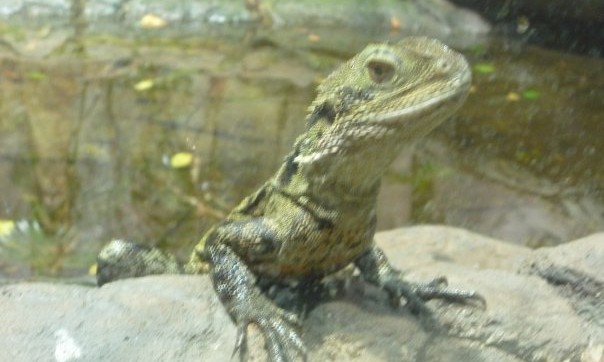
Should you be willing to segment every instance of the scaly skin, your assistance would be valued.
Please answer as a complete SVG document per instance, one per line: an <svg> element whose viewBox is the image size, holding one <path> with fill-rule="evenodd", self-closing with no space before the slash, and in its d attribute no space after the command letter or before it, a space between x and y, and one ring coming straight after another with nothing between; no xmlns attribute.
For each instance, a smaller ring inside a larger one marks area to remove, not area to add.
<svg viewBox="0 0 604 362"><path fill-rule="evenodd" d="M298 331L300 323L297 316L276 306L258 287L258 280L280 282L318 280L351 264L356 266L365 280L384 289L397 305L403 297L413 310L423 309L423 301L435 298L457 301L481 298L476 292L447 288L444 277L425 284L408 283L388 262L384 254L373 242L376 224L376 200L383 175L402 147L424 136L459 108L467 96L471 79L469 67L463 56L436 40L414 37L405 39L395 44L380 44L370 45L335 71L319 86L317 97L309 109L306 132L300 136L278 172L255 193L245 199L220 223L207 232L193 252L189 262L184 268L187 273L200 273L209 270L217 295L238 327L239 335L236 347L245 355L247 326L251 323L257 324L264 334L269 355L272 361L290 361L299 357L306 358L306 350ZM147 267L131 267L140 263L158 265L157 256L155 252L153 260L128 256L131 273L125 276L142 275ZM105 252L105 257L99 259L100 275L110 275L100 267L115 258L114 252ZM166 270L178 272L178 266L166 256ZM99 284L118 278L112 276L99 278Z"/></svg>

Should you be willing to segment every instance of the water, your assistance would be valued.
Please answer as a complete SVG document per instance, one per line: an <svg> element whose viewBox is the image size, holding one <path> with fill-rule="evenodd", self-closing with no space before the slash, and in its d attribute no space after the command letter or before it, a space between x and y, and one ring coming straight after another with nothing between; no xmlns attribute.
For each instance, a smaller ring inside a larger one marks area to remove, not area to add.
<svg viewBox="0 0 604 362"><path fill-rule="evenodd" d="M256 189L275 171L297 135L304 130L304 115L320 79L370 41L401 38L404 32L382 27L296 27L267 32L241 25L210 29L201 35L184 26L165 29L132 29L124 35L98 21L73 41L71 29L47 22L1 25L2 37L11 41L0 43L0 276L22 278L43 275L66 276L86 274L101 246L112 238L124 238L161 246L184 257L203 233L243 197ZM542 49L506 39L492 39L470 44L452 39L473 64L474 87L464 108L420 144L402 154L386 176L379 210L380 230L418 223L441 223L461 227L531 247L554 245L604 229L604 169L600 155L604 154L604 73L603 60Z"/></svg>

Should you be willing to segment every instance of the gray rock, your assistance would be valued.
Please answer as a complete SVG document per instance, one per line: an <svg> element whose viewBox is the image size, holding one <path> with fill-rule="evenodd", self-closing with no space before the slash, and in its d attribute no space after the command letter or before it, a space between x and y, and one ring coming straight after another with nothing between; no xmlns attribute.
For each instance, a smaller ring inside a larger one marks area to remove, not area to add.
<svg viewBox="0 0 604 362"><path fill-rule="evenodd" d="M409 280L424 280L439 275L447 275L451 286L477 289L487 300L486 310L474 305L458 305L437 301L428 302L433 315L416 317L403 308L396 310L389 307L386 297L378 290L355 279L350 282L343 295L323 303L310 312L304 323L304 338L310 350L310 360L365 361L567 361L596 362L604 358L604 330L601 286L604 278L604 234L597 234L562 246L534 251L454 228L423 226L378 233L377 239L393 263L406 272ZM40 283L17 284L0 287L0 360L5 361L196 361L201 360L230 361L235 339L236 329L220 305L206 276L156 276L120 281L98 288ZM250 349L254 360L263 360L262 339L255 328L251 328Z"/></svg>
<svg viewBox="0 0 604 362"><path fill-rule="evenodd" d="M231 355L235 332L235 328L214 295L209 278L188 276L163 276L124 280L98 288L35 283L19 284L2 287L0 294L1 324L6 327L0 333L0 361L189 361L205 360L228 361Z"/></svg>

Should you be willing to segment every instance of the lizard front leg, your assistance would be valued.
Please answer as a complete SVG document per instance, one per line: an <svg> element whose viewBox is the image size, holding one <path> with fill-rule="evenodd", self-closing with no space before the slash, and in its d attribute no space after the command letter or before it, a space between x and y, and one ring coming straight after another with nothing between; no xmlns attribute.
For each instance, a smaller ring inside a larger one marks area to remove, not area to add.
<svg viewBox="0 0 604 362"><path fill-rule="evenodd" d="M266 242L266 236L270 234L270 230L263 229L263 223L257 219L255 221L226 223L209 233L203 253L203 257L210 265L210 274L216 293L227 311L236 324L238 329L237 340L233 354L239 351L242 361L247 357L247 327L252 323L257 325L263 333L269 358L274 362L289 361L294 361L298 353L306 361L306 350L303 342L298 332L301 324L297 316L278 307L267 297L263 294L256 284L256 278L244 261L233 249L230 245L252 245L262 238ZM248 231L252 229L254 233L241 233L241 228L247 226ZM244 234L247 240L240 240ZM255 225L249 227L250 222Z"/></svg>
<svg viewBox="0 0 604 362"><path fill-rule="evenodd" d="M477 301L484 305L486 304L484 298L475 291L458 289L447 287L447 281L445 277L438 277L426 283L416 283L405 281L402 277L401 272L395 269L388 261L382 250L378 248L375 244L372 244L355 262L365 280L385 290L391 298L392 303L396 306L400 305L400 301L401 297L405 298L407 304L413 313L424 312L428 311L423 302L433 299L442 299L454 302L466 302L472 300Z"/></svg>

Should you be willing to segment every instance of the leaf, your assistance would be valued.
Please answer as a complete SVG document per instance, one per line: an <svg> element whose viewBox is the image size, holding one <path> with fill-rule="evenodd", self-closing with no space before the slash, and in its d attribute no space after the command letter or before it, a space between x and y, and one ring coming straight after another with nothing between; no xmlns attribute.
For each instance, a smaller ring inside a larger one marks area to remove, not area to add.
<svg viewBox="0 0 604 362"><path fill-rule="evenodd" d="M134 89L139 92L144 91L151 89L154 85L154 80L152 79L146 79L140 81L134 85Z"/></svg>
<svg viewBox="0 0 604 362"><path fill-rule="evenodd" d="M187 152L179 152L172 155L172 156L170 160L170 165L171 167L176 169L183 168L187 167L191 165L193 159L193 155L191 153Z"/></svg>
<svg viewBox="0 0 604 362"><path fill-rule="evenodd" d="M27 74L27 75L30 80L34 80L38 81L46 79L47 75L44 73L40 71L32 71Z"/></svg>
<svg viewBox="0 0 604 362"><path fill-rule="evenodd" d="M157 29L165 27L167 25L167 21L157 15L153 14L146 14L141 18L140 22L140 26L145 29Z"/></svg>
<svg viewBox="0 0 604 362"><path fill-rule="evenodd" d="M519 101L520 99L520 95L518 93L514 92L509 92L506 96L506 100L510 101L511 102Z"/></svg>
<svg viewBox="0 0 604 362"><path fill-rule="evenodd" d="M11 234L15 227L15 222L12 220L4 220L0 219L0 238L7 236Z"/></svg>
<svg viewBox="0 0 604 362"><path fill-rule="evenodd" d="M490 63L476 63L473 68L477 72L483 74L487 74L494 73L496 69L494 65Z"/></svg>
<svg viewBox="0 0 604 362"><path fill-rule="evenodd" d="M540 92L534 89L525 89L522 93L522 97L527 100L535 100L539 98L540 98L541 95Z"/></svg>

